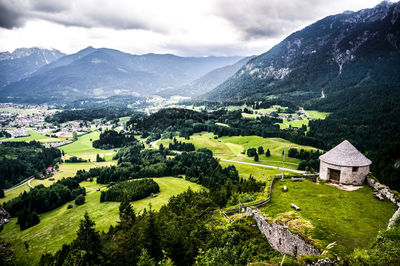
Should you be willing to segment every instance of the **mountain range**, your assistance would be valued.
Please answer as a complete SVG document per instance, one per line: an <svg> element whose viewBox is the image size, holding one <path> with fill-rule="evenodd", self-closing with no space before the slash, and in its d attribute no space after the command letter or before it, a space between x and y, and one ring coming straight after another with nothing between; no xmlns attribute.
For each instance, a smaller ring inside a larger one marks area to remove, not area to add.
<svg viewBox="0 0 400 266"><path fill-rule="evenodd" d="M385 1L375 7L354 12L347 11L341 14L329 16L303 29L292 34L268 51L252 59L230 78L208 93L200 98L213 101L223 100L281 98L298 103L305 103L313 99L335 96L353 88L400 84L400 2L392 3Z"/></svg>
<svg viewBox="0 0 400 266"><path fill-rule="evenodd" d="M111 49L88 47L76 53L63 56L59 53L59 57L52 60L44 61L31 71L17 72L12 79L1 79L0 98L7 101L36 102L44 102L68 101L90 97L106 97L117 95L147 96L164 93L187 84L213 70L234 63L243 58L238 56L224 57L181 57L169 54L156 54L134 55ZM28 56L21 56L17 59L11 58L6 60L12 70L13 64L18 65L16 61L24 59ZM42 50L43 55L52 51ZM41 50L36 48L32 49Z"/></svg>

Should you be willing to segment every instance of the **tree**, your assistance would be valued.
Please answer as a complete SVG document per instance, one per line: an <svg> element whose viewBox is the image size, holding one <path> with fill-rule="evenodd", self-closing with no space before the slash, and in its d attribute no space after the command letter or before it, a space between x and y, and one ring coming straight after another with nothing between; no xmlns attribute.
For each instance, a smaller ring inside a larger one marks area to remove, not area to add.
<svg viewBox="0 0 400 266"><path fill-rule="evenodd" d="M257 153L256 153L254 157L254 161L257 161L255 162L259 161L259 157Z"/></svg>
<svg viewBox="0 0 400 266"><path fill-rule="evenodd" d="M126 194L125 193L124 199L121 203L119 207L120 225L124 228L131 228L134 223L136 219L136 215L130 203Z"/></svg>
<svg viewBox="0 0 400 266"><path fill-rule="evenodd" d="M78 137L77 132L73 132L73 141L79 140L78 139Z"/></svg>
<svg viewBox="0 0 400 266"><path fill-rule="evenodd" d="M267 156L265 157L270 157L271 156L270 151L268 148L265 154Z"/></svg>
<svg viewBox="0 0 400 266"><path fill-rule="evenodd" d="M100 258L102 254L102 244L99 233L94 230L95 222L91 220L87 212L84 215L84 219L80 221L80 226L77 232L77 238L73 241L72 245L73 249L70 253L74 254L78 254L81 252L80 256L82 256L87 265L96 265L100 264Z"/></svg>
<svg viewBox="0 0 400 266"><path fill-rule="evenodd" d="M83 205L85 202L85 197L82 195L80 195L76 197L75 201L75 205Z"/></svg>
<svg viewBox="0 0 400 266"><path fill-rule="evenodd" d="M264 154L264 150L262 146L259 146L258 149L258 154L261 154L259 155Z"/></svg>

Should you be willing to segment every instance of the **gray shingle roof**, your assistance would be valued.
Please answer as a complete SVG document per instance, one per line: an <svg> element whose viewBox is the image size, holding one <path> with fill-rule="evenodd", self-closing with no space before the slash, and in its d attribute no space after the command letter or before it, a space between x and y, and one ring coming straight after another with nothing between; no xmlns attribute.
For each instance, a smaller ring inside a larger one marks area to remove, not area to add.
<svg viewBox="0 0 400 266"><path fill-rule="evenodd" d="M320 156L319 159L324 162L335 165L342 166L358 167L370 165L372 162L367 158L360 152L348 141L344 139L344 141L326 153Z"/></svg>

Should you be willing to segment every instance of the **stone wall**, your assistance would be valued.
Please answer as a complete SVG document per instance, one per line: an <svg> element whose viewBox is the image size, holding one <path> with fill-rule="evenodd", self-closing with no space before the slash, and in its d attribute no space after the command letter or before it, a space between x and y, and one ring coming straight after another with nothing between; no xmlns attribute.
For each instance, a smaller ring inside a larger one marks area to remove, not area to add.
<svg viewBox="0 0 400 266"><path fill-rule="evenodd" d="M286 254L293 256L302 255L320 255L320 251L312 245L306 242L304 238L300 235L295 234L290 231L288 227L275 222L269 224L266 220L264 215L259 214L258 210L247 207L246 212L246 216L253 217L255 220L260 231L267 239L270 245L275 249L281 253Z"/></svg>
<svg viewBox="0 0 400 266"><path fill-rule="evenodd" d="M380 183L369 177L367 177L367 183L377 192L388 199L399 207L390 220L389 219L388 228L389 228L393 225L394 221L399 217L400 217L400 201L396 199L396 195L390 191L389 187Z"/></svg>
<svg viewBox="0 0 400 266"><path fill-rule="evenodd" d="M351 167L339 166L331 164L326 163L322 161L320 161L320 178L328 181L330 178L329 173L329 169L327 168L338 170L340 171L340 183L344 184L361 185L364 183L365 178L369 172L370 171L369 166L358 167L357 171L353 172L353 168Z"/></svg>

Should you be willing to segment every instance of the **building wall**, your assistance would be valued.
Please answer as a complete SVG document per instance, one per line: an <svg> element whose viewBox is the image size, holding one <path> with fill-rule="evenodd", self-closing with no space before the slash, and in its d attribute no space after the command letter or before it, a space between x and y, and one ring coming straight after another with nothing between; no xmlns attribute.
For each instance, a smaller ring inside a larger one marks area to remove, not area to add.
<svg viewBox="0 0 400 266"><path fill-rule="evenodd" d="M352 167L340 166L329 164L322 161L320 161L320 172L319 172L321 180L327 180L327 182L330 178L329 173L329 169L333 169L341 171L340 176L340 183L344 184L348 184L359 185L363 184L365 179L367 175L370 171L369 166L358 167L358 170L354 172Z"/></svg>

